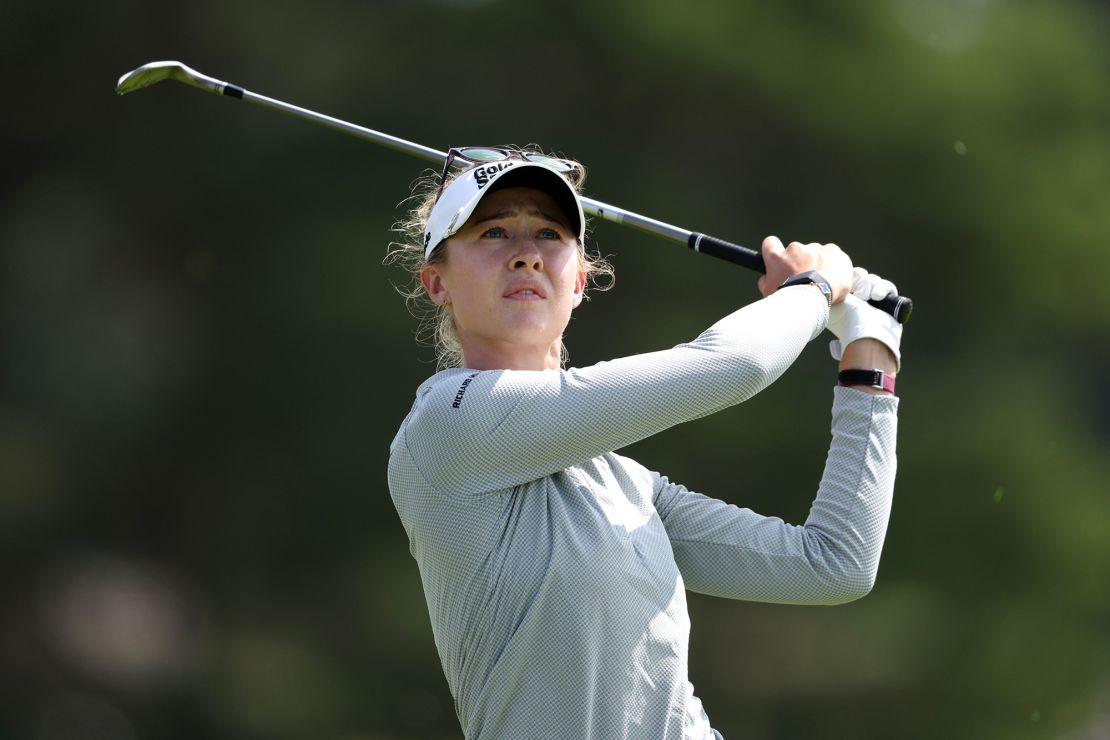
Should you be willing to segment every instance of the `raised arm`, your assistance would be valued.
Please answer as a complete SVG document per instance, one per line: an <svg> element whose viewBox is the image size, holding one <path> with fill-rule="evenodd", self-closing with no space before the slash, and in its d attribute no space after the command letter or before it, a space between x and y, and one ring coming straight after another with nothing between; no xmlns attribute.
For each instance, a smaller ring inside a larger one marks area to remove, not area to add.
<svg viewBox="0 0 1110 740"><path fill-rule="evenodd" d="M692 492L659 476L654 502L669 535L676 560L689 590L729 598L780 603L831 604L847 602L865 595L874 583L889 517L896 469L895 446L898 398L891 396L873 396L853 388L835 388L832 416L832 439L817 495L804 525L793 525Z"/></svg>
<svg viewBox="0 0 1110 740"><path fill-rule="evenodd" d="M535 479L627 445L682 422L701 417L749 398L779 377L827 323L828 304L820 292L806 285L783 289L720 320L693 341L667 350L627 357L576 370L453 372L439 375L423 391L401 434L417 469L429 484L446 493L471 494L500 489Z"/></svg>

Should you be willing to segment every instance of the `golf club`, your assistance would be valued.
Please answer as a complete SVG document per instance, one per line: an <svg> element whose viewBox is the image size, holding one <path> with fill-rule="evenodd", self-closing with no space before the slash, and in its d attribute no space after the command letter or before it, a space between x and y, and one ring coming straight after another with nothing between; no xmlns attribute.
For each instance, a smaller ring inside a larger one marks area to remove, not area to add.
<svg viewBox="0 0 1110 740"><path fill-rule="evenodd" d="M124 75L117 82L116 91L121 95L145 88L164 80L171 79L203 90L238 99L296 116L431 162L443 163L447 157L446 153L274 99L253 93L238 86L206 76L177 61L150 62ZM623 224L685 244L694 251L720 258L762 273L767 272L760 252L701 233L690 231L585 197L580 197L583 210L588 214L619 224ZM879 301L869 301L872 305L890 314L900 323L905 323L912 313L912 300L902 296L892 296Z"/></svg>

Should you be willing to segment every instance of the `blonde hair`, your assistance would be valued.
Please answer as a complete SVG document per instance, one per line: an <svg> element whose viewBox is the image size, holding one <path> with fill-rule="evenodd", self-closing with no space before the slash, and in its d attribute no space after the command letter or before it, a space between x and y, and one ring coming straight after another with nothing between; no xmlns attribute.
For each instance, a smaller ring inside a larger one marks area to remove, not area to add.
<svg viewBox="0 0 1110 740"><path fill-rule="evenodd" d="M390 243L385 264L399 264L409 275L411 281L405 286L397 286L398 291L405 299L410 311L419 321L416 337L418 343L434 346L438 370L464 366L465 359L450 310L431 301L419 278L423 265L440 263L446 260L446 249L436 248L427 260L424 253L424 235L427 223L441 189L438 174L430 171L414 183L412 194L402 204L413 203L405 218L394 225L392 230L399 235L399 239ZM614 268L603 256L588 254L581 239L578 243L578 260L587 275L587 286L607 291L615 282ZM447 175L443 187L469 170L464 169ZM572 185L579 194L586 172L582 167L581 175ZM560 357L565 366L568 354L560 337ZM588 299L588 292L584 290L583 297Z"/></svg>

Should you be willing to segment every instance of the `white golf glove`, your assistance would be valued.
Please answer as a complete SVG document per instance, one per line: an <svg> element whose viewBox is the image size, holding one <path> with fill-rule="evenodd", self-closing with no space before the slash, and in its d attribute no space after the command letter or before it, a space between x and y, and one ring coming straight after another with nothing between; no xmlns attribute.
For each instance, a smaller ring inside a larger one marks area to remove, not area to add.
<svg viewBox="0 0 1110 740"><path fill-rule="evenodd" d="M865 301L880 300L889 296L897 295L897 288L892 282L869 272L865 269L856 265L853 269L853 280L851 292Z"/></svg>
<svg viewBox="0 0 1110 740"><path fill-rule="evenodd" d="M831 307L828 328L837 338L830 342L830 351L834 359L840 359L846 346L857 339L872 338L881 342L890 349L900 370L900 342L903 326L887 313L869 305L866 301L882 299L897 294L897 287L892 283L857 266L853 271L852 291L843 302Z"/></svg>

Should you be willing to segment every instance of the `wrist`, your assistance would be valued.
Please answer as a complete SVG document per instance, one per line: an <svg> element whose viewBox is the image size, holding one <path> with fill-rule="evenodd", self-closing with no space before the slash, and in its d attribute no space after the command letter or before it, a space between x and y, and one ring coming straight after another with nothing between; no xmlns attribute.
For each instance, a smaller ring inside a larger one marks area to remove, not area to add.
<svg viewBox="0 0 1110 740"><path fill-rule="evenodd" d="M878 369L862 369L850 368L841 370L838 374L838 386L856 388L872 394L893 394L895 390L895 377Z"/></svg>
<svg viewBox="0 0 1110 740"><path fill-rule="evenodd" d="M839 366L840 370L863 368L880 370L891 377L896 377L898 370L898 361L889 347L879 340L872 338L859 338L843 347Z"/></svg>
<svg viewBox="0 0 1110 740"><path fill-rule="evenodd" d="M820 273L811 270L793 275L780 284L779 288L788 287L796 285L810 285L820 291L830 307L833 305L833 292L829 283Z"/></svg>

